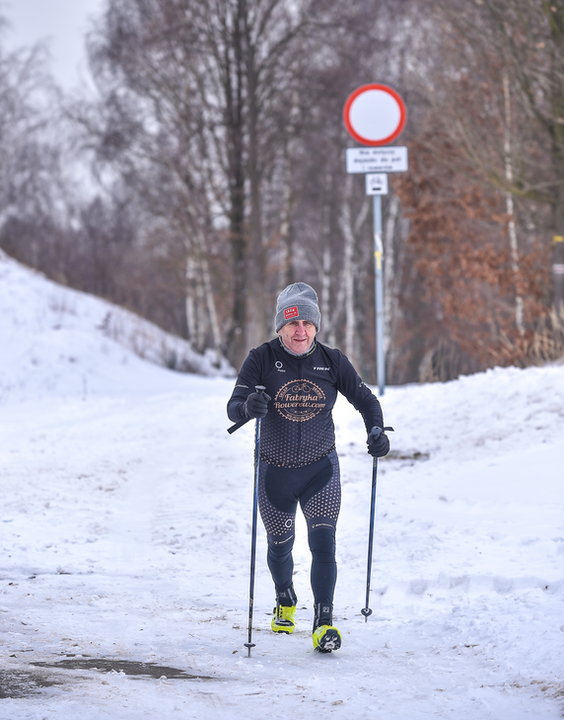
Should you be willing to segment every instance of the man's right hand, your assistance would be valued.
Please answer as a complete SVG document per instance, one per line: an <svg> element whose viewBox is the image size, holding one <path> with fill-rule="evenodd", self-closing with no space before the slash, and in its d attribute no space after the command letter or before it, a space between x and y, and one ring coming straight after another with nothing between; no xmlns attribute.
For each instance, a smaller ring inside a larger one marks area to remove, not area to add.
<svg viewBox="0 0 564 720"><path fill-rule="evenodd" d="M268 403L272 398L264 392L254 392L249 394L245 402L245 412L249 418L261 418L265 417L268 411Z"/></svg>

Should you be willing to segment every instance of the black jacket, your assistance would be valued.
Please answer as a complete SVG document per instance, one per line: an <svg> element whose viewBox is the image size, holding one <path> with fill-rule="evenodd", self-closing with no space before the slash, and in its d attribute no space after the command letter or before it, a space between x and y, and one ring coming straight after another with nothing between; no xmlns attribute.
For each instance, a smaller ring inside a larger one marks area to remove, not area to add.
<svg viewBox="0 0 564 720"><path fill-rule="evenodd" d="M261 427L261 459L270 464L282 467L298 467L312 463L331 452L336 445L332 411L338 392L342 393L362 415L368 433L373 426L383 427L382 411L379 401L362 380L348 359L342 352L315 341L313 347L306 355L297 357L285 350L279 336L271 341L251 350L243 364L227 408L228 416L234 423L246 418L245 401L256 385L263 385L272 399Z"/></svg>

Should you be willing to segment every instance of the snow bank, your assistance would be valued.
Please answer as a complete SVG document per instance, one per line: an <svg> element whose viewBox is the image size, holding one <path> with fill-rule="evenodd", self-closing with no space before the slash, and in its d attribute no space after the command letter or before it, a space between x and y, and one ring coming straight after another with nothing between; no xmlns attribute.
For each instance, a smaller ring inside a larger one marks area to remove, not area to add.
<svg viewBox="0 0 564 720"><path fill-rule="evenodd" d="M230 375L232 371L223 359L217 368L211 356L202 356L193 351L189 342L165 332L153 324L118 306L98 298L54 283L39 273L22 266L0 250L0 345L3 349L0 358L0 400L46 397L53 394L69 397L104 392L117 393L141 387L138 377L140 372L157 379L163 376L157 365L208 376Z"/></svg>
<svg viewBox="0 0 564 720"><path fill-rule="evenodd" d="M364 424L343 398L334 409L344 494L337 538L338 576L334 618L343 635L343 648L327 657L314 654L311 645L312 602L305 525L298 518L294 583L299 597L296 634L281 637L268 631L274 595L265 560L265 536L259 525L252 658L246 658L254 427L249 424L230 437L225 410L233 379L176 374L144 361L100 330L108 305L61 289L3 259L0 263L1 298L1 386L5 402L0 404L0 558L0 716L1 720L181 718L185 720L258 719L279 714L302 720L318 716L347 720L556 720L562 716L564 649L564 367L495 370L443 384L388 388L382 402L387 424L393 425L392 452L379 463L370 618L365 623L366 560L372 461L366 453Z"/></svg>

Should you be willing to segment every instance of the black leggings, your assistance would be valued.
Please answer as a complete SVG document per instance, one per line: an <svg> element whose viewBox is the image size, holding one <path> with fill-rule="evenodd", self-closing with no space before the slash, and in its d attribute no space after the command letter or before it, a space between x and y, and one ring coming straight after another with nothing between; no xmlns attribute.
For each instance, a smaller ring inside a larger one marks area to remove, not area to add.
<svg viewBox="0 0 564 720"><path fill-rule="evenodd" d="M332 604L337 572L335 557L335 532L341 499L338 457L334 450L326 456L312 464L297 468L280 468L261 462L259 476L259 508L266 531L268 544L267 562L277 591L284 591L292 584L293 566L292 550L295 538L295 519L298 500L307 523L309 546L312 554L311 583L315 603Z"/></svg>

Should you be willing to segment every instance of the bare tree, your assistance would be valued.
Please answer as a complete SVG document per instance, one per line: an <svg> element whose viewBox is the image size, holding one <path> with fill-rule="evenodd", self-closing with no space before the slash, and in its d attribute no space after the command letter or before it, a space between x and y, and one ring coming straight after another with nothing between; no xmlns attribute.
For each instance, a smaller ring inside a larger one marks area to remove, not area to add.
<svg viewBox="0 0 564 720"><path fill-rule="evenodd" d="M458 147L467 164L476 170L494 187L511 197L508 210L513 214L515 203L538 206L538 222L551 238L564 235L564 27L564 5L563 1L530 3L526 0L484 0L478 3L464 4L464 13L450 6L438 11L445 28L444 37L456 44L459 57L463 57L458 78L452 77L446 86L451 94L456 82L470 92L464 104L456 91L448 104L451 121L440 128ZM564 296L564 277L555 277L554 297ZM515 262L515 228L509 227ZM468 112L468 100L475 103L473 111ZM542 205L548 210L542 217ZM520 304L517 291L516 308Z"/></svg>
<svg viewBox="0 0 564 720"><path fill-rule="evenodd" d="M553 160L524 86L520 84L507 41L500 53L493 4L452 2L458 17L431 3L422 17L419 4L408 0L352 0L344 6L313 0L201 0L108 0L106 11L90 40L91 58L99 88L99 104L77 114L98 157L102 178L119 178L120 187L143 209L136 242L176 294L186 333L199 348L222 345L235 366L249 346L261 342L270 327L272 295L285 283L299 279L313 282L320 291L325 339L343 346L365 368L372 369L374 354L372 241L369 211L360 178L346 178L343 153L350 141L340 122L345 97L362 82L382 81L397 87L408 103L408 125L402 142L411 145L409 174L392 182L393 195L384 203L385 280L389 359L393 361L388 377L394 382L418 378L423 364L442 378L487 364L489 351L512 328L524 336L542 303L539 293L540 242L558 186L557 173L545 169ZM548 55L528 44L524 63L550 70ZM549 108L547 85L537 85L533 95L543 112ZM504 16L517 28L524 27L517 13L518 0ZM535 9L535 29L543 43L549 33Z"/></svg>
<svg viewBox="0 0 564 720"><path fill-rule="evenodd" d="M0 165L0 242L6 250L22 261L45 270L60 278L65 277L62 268L64 255L60 251L62 225L66 220L64 206L66 183L62 160L62 148L59 141L60 119L57 114L57 91L52 79L46 71L46 49L42 44L7 52L0 46L0 151L2 158ZM0 17L0 30L4 31L3 22Z"/></svg>
<svg viewBox="0 0 564 720"><path fill-rule="evenodd" d="M248 346L265 336L266 324L264 294L267 284L264 191L284 142L284 105L297 79L292 69L303 55L299 41L307 30L308 2L297 5L286 0L217 2L208 0L193 4L182 0L109 0L106 13L90 40L92 65L100 93L100 103L87 114L75 112L91 139L96 137L98 157L140 192L154 211L177 228L177 242L185 249L187 317L204 317L211 325L213 343L219 342L217 301L224 304L226 280L232 291L231 315L224 333L229 356L236 362ZM223 236L231 255L231 266L220 293L214 290L213 271L210 267L211 246Z"/></svg>

